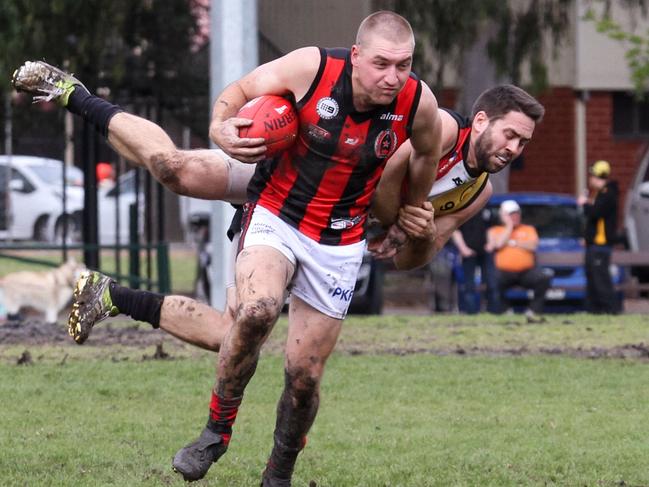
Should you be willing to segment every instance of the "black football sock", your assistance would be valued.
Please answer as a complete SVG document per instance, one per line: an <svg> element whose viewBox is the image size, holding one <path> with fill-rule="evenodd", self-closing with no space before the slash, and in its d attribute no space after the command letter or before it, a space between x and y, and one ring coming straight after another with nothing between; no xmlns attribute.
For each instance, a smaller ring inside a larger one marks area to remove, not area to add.
<svg viewBox="0 0 649 487"><path fill-rule="evenodd" d="M121 313L130 316L135 320L142 321L149 323L156 329L160 327L160 316L164 295L140 290L134 290L120 285L112 281L109 286L109 291L113 305L117 307Z"/></svg>
<svg viewBox="0 0 649 487"><path fill-rule="evenodd" d="M303 437L299 445L290 446L286 444L275 434L274 441L274 445L266 467L268 474L275 478L290 480L292 476L297 457L306 444L306 437Z"/></svg>
<svg viewBox="0 0 649 487"><path fill-rule="evenodd" d="M91 94L82 86L76 84L75 88L69 96L66 108L72 113L79 115L89 122L93 124L97 130L106 138L108 134L108 125L112 117L117 113L123 111L121 107L114 105L103 99Z"/></svg>

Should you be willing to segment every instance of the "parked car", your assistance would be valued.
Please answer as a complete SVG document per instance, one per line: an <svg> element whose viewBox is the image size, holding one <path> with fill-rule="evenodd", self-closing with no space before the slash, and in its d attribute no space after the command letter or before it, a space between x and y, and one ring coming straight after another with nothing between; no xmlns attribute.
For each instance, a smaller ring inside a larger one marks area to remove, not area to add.
<svg viewBox="0 0 649 487"><path fill-rule="evenodd" d="M31 240L50 242L55 241L63 232L64 225L68 224L68 235L78 232L77 217L83 206L83 174L77 167L68 167L66 173L67 183L66 188L66 213L63 212L63 162L59 160L30 156L16 155L12 156L0 155L0 171L9 176L5 180L5 186L8 186L8 205L5 203L5 217L8 223L4 229L0 228L0 239Z"/></svg>
<svg viewBox="0 0 649 487"><path fill-rule="evenodd" d="M624 221L629 249L633 251L645 251L649 250L649 149L637 169L636 174L628 190L624 210Z"/></svg>
<svg viewBox="0 0 649 487"><path fill-rule="evenodd" d="M649 148L637 168L636 173L628 189L624 209L624 214L625 240L629 250L634 252L649 251ZM632 273L642 282L649 282L649 266L644 266L632 267Z"/></svg>
<svg viewBox="0 0 649 487"><path fill-rule="evenodd" d="M135 171L131 170L121 175L116 184L100 187L98 191L97 202L99 214L99 239L101 245L115 245L119 234L119 244L129 243L130 221L130 208L136 201L136 182ZM140 187L139 233L142 233L144 226L144 193L142 187ZM119 231L116 223L119 217Z"/></svg>
<svg viewBox="0 0 649 487"><path fill-rule="evenodd" d="M584 252L582 235L583 223L583 214L577 204L574 196L562 194L546 193L521 193L495 194L487 204L492 224L498 224L498 209L503 200L514 199L522 208L522 222L534 226L539 234L539 245L537 249L537 255L556 253L580 253ZM583 265L573 265L566 264L542 266L552 271L554 275L550 287L546 294L546 312L573 312L585 309L586 279ZM507 297L514 306L519 309L526 307L531 297L531 292L520 288L514 288L507 291ZM623 269L613 264L611 270L616 285L624 280ZM622 299L621 292L618 299Z"/></svg>

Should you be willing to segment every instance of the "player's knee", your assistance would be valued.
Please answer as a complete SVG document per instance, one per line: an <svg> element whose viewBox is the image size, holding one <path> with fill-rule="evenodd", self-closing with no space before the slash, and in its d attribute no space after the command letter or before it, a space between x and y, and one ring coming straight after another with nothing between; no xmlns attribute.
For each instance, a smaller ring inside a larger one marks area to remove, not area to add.
<svg viewBox="0 0 649 487"><path fill-rule="evenodd" d="M180 151L174 150L155 153L150 158L150 167L152 172L158 181L170 190L179 194L186 194L186 189L183 180L183 175L185 167L185 159Z"/></svg>
<svg viewBox="0 0 649 487"><path fill-rule="evenodd" d="M244 332L250 335L259 335L260 338L266 335L276 320L281 309L277 302L274 298L266 297L242 303L238 307L236 315L236 320ZM250 338L254 339L256 337L252 336Z"/></svg>

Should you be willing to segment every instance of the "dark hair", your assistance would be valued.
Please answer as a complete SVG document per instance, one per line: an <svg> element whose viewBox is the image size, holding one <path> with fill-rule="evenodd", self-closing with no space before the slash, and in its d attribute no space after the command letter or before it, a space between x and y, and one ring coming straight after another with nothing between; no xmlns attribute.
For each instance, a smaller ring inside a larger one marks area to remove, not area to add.
<svg viewBox="0 0 649 487"><path fill-rule="evenodd" d="M487 90L482 93L475 102L472 108L472 119L479 111L484 111L491 120L502 118L508 113L512 111L517 111L526 115L536 123L540 122L544 115L545 109L536 99L524 90L516 86L507 84L494 87Z"/></svg>

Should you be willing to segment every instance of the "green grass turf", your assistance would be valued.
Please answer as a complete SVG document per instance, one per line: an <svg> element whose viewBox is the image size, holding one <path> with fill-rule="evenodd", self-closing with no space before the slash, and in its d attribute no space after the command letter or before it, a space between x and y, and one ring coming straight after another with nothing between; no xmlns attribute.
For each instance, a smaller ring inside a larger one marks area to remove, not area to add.
<svg viewBox="0 0 649 487"><path fill-rule="evenodd" d="M185 293L192 292L196 275L196 255L190 248L179 250L171 250L169 254L170 275L172 291L176 293ZM34 271L41 271L53 269L51 265L21 261L4 256L0 256L0 277L12 272L27 270ZM62 260L62 253L54 251L19 251L12 254L44 261L53 264L59 264ZM115 251L107 250L101 253L100 263L102 272L113 274L117 271L117 261ZM128 251L122 250L120 254L120 271L121 275L127 275L129 270ZM143 250L140 255L141 277L146 278L147 274L147 261L146 254ZM151 253L151 273L153 281L157 279L157 267L156 252ZM79 262L83 261L81 251L69 251L68 256L74 258Z"/></svg>
<svg viewBox="0 0 649 487"><path fill-rule="evenodd" d="M627 316L611 318L583 315L551 317L545 326L512 324L511 318L482 316L468 318L456 316L434 317L388 316L347 320L338 352L331 357L324 380L320 411L296 470L293 486L407 486L642 486L649 485L649 428L647 420L649 365L646 359L590 359L547 353L546 347L571 351L642 343L649 334L645 316ZM167 361L143 360L154 348L51 345L30 348L35 363L30 366L15 366L20 345L0 346L0 485L21 486L186 485L169 467L174 452L197 435L206 420L215 356L167 341L165 345L175 359ZM281 353L266 352L250 385L235 428L230 450L198 485L256 486L272 444L275 410L283 380ZM268 346L273 351L284 339L286 323L281 321ZM500 352L510 347L526 351L522 357Z"/></svg>

